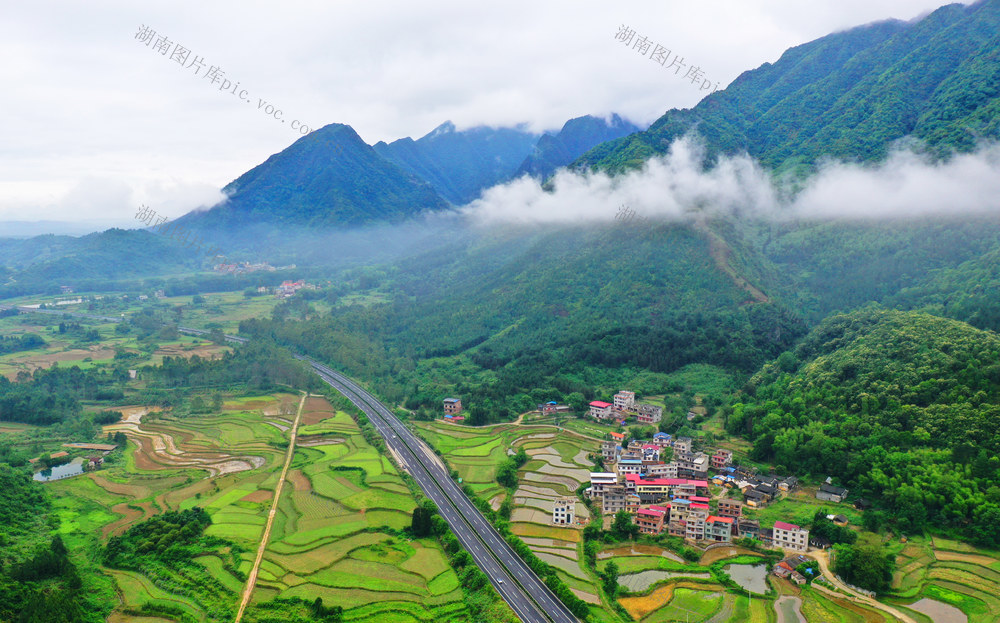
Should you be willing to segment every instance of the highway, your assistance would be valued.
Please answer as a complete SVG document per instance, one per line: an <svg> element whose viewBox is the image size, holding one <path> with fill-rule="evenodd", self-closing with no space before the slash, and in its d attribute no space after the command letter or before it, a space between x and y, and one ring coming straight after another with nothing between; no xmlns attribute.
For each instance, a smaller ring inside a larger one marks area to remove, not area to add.
<svg viewBox="0 0 1000 623"><path fill-rule="evenodd" d="M294 355L298 359L308 364L322 380L341 393L366 414L369 420L382 436L389 447L428 498L433 501L456 537L518 617L526 623L579 623L577 619L515 552L473 504L437 460L430 447L415 435L384 405L362 387L344 375L307 357ZM67 315L115 323L121 319L75 313ZM210 331L180 326L178 331L200 336L207 336ZM249 338L227 335L225 340L236 343L247 343ZM52 310L17 308L24 312L65 313Z"/></svg>
<svg viewBox="0 0 1000 623"><path fill-rule="evenodd" d="M578 620L511 548L434 458L433 451L392 414L389 409L356 383L342 374L307 357L295 357L309 364L323 380L336 389L363 411L425 493L436 505L458 539L518 616L527 623L543 622L574 623Z"/></svg>

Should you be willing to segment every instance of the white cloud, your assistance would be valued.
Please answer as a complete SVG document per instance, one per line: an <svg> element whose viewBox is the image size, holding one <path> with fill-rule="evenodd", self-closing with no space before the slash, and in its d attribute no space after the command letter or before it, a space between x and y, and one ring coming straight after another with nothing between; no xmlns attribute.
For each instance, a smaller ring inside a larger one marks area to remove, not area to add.
<svg viewBox="0 0 1000 623"><path fill-rule="evenodd" d="M612 178L602 173L574 173L563 170L555 176L548 191L528 176L487 190L481 198L462 209L465 215L477 223L575 224L613 220L623 204L643 217L665 220L685 219L703 213L737 213L759 218L788 219L861 219L1000 212L1000 145L988 145L972 154L959 154L937 163L911 150L894 151L885 162L875 165L826 163L811 177L797 184L800 189L794 192L789 185L775 182L769 173L747 156L725 157L707 171L703 166L703 152L694 140L687 138L676 141L666 156L648 161L642 169Z"/></svg>
<svg viewBox="0 0 1000 623"><path fill-rule="evenodd" d="M251 94L277 104L287 116L317 127L333 122L350 123L368 143L423 134L449 118L458 126L530 123L535 130L557 128L573 116L618 112L638 122L650 122L671 107L691 107L701 96L697 89L612 38L622 22L670 48L725 85L743 71L777 59L784 50L841 28L890 17L908 18L946 3L942 0L781 0L611 4L594 0L512 1L489 4L447 0L416 3L397 0L363 3L292 0L284 3L226 0L211 3L107 0L82 3L57 0L40 3L8 3L0 27L0 79L5 113L0 119L0 219L91 218L104 213L60 215L53 199L91 178L114 180L135 189L155 178L165 184L222 186L299 138L288 128L134 40L133 34L145 23L223 70ZM129 219L136 206L121 206L117 217ZM88 209L103 210L108 204L91 203Z"/></svg>

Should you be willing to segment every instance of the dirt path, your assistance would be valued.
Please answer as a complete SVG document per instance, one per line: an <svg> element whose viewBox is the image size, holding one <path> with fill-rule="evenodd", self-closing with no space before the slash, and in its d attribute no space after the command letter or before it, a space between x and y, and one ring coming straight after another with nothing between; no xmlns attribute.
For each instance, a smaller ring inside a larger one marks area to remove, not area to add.
<svg viewBox="0 0 1000 623"><path fill-rule="evenodd" d="M731 249L724 239L715 232L702 220L698 220L694 225L695 229L704 234L708 240L710 249L710 255L719 269L732 279L735 285L748 293L756 303L769 303L769 297L739 274L730 263Z"/></svg>
<svg viewBox="0 0 1000 623"><path fill-rule="evenodd" d="M268 543L283 486L294 454L297 432L308 393L303 393L296 416L291 428L291 435L284 465L275 489L272 504L254 563L248 575L246 587L234 623L240 623L246 607L248 604L254 588L264 553Z"/></svg>
<svg viewBox="0 0 1000 623"><path fill-rule="evenodd" d="M848 599L883 611L890 614L905 623L917 623L914 619L895 608L854 591L838 580L829 567L829 554L827 550L809 552L819 563L823 574L829 582L848 594L836 593L820 585L813 584L814 587L839 597Z"/></svg>

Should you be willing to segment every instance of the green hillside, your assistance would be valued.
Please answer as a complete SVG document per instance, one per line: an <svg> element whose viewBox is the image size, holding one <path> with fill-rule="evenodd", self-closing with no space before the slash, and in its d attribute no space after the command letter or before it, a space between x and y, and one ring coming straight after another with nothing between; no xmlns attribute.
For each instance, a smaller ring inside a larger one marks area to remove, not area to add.
<svg viewBox="0 0 1000 623"><path fill-rule="evenodd" d="M981 543L995 543L1000 536L1000 459L996 458L1000 447L1000 338L995 333L978 330L964 323L923 313L870 308L825 319L797 347L766 366L748 382L727 420L727 430L754 439L753 457L774 462L781 469L822 477L833 476L848 485L856 495L874 498L890 514L886 517L902 531L917 532L929 526L958 532Z"/></svg>
<svg viewBox="0 0 1000 623"><path fill-rule="evenodd" d="M668 111L646 131L600 145L580 158L574 165L618 172L639 166L650 157L666 153L672 141L692 131L705 139L710 155L748 153L772 169L793 170L830 156L854 162L883 159L894 142L907 136L921 139L942 153L955 149L968 152L983 139L1000 139L1000 37L1000 0L982 0L969 6L950 4L915 22L887 21L832 34L786 51L779 60L742 74L725 90L710 95L692 109Z"/></svg>
<svg viewBox="0 0 1000 623"><path fill-rule="evenodd" d="M177 221L183 226L203 230L223 230L230 227L256 224L317 226L358 225L380 221L398 221L423 211L447 208L447 202L437 194L431 186L382 158L347 125L331 124L311 133L242 175L223 189L229 197L228 201L205 212L192 212Z"/></svg>

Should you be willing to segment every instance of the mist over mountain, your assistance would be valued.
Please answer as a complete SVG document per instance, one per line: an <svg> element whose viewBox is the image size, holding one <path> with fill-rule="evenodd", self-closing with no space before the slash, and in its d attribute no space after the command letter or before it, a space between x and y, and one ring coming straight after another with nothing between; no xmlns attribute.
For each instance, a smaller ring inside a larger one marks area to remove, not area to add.
<svg viewBox="0 0 1000 623"><path fill-rule="evenodd" d="M982 0L971 5L948 4L916 22L886 21L835 33L788 50L778 60L742 74L727 89L711 94L692 109L668 111L647 130L597 146L575 162L574 166L616 172L636 168L653 156L663 155L675 139L692 132L705 140L709 157L747 153L767 167L781 171L809 170L825 158L862 162L883 159L899 139L917 139L939 154L974 150L981 141L1000 138L1000 38L1000 0Z"/></svg>

